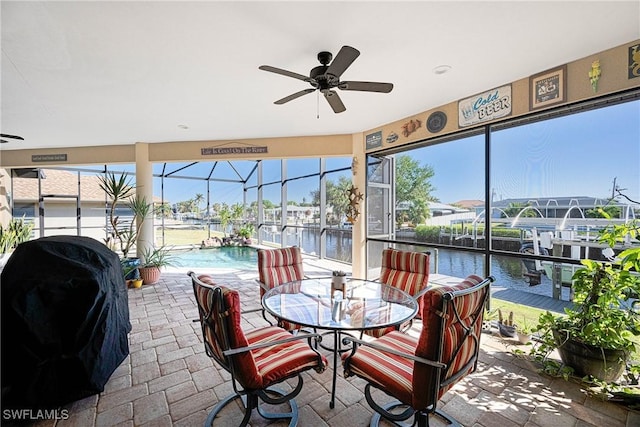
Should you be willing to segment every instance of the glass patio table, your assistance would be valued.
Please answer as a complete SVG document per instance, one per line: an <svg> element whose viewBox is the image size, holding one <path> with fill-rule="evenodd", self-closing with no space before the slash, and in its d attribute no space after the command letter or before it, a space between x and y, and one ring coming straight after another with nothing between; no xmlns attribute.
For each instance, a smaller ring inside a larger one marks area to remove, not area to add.
<svg viewBox="0 0 640 427"><path fill-rule="evenodd" d="M306 327L330 331L333 335L333 378L330 405L334 409L338 357L341 350L340 334L399 325L414 317L418 307L417 302L407 293L394 287L378 282L361 279L347 278L343 287L332 287L332 277L311 278L289 282L268 290L261 301L265 310L274 316Z"/></svg>

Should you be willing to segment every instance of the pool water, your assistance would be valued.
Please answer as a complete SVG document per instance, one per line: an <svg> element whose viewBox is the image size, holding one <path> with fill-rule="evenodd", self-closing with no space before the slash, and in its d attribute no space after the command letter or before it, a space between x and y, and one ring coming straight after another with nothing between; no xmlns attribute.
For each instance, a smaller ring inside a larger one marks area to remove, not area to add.
<svg viewBox="0 0 640 427"><path fill-rule="evenodd" d="M219 247L203 249L197 249L181 252L175 252L173 255L175 259L175 265L178 267L191 268L222 268L248 270L257 269L257 251L254 247L240 246L230 246L228 247Z"/></svg>

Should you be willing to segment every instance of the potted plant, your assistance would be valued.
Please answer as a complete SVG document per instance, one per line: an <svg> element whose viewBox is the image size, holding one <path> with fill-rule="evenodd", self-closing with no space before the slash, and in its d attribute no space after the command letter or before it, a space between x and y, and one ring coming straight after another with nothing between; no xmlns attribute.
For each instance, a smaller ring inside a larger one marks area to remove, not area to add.
<svg viewBox="0 0 640 427"><path fill-rule="evenodd" d="M640 334L640 314L637 309L637 301L640 291L640 246L621 251L616 262L599 262L591 260L581 260L583 266L573 274L574 306L565 310L566 316L556 316L548 312L542 314L535 329L540 333L540 343L534 346L531 351L534 358L543 363L545 372L567 376L569 372L609 383L614 382L620 378L626 367L631 353L635 350L637 338ZM608 227L600 233L600 241L611 246L625 238L637 238L640 226L636 221L630 223ZM558 350L562 365L548 358L553 350Z"/></svg>
<svg viewBox="0 0 640 427"><path fill-rule="evenodd" d="M24 217L20 219L12 219L5 229L1 224L0 227L0 268L3 267L17 245L30 239L33 228L33 223L29 223L25 222Z"/></svg>
<svg viewBox="0 0 640 427"><path fill-rule="evenodd" d="M128 287L136 288L140 288L143 283L143 279L141 278L139 268L132 266L127 265L125 272L125 277L129 276L132 278L125 281Z"/></svg>
<svg viewBox="0 0 640 427"><path fill-rule="evenodd" d="M346 297L346 282L347 276L346 272L342 271L332 271L331 292L331 298L333 298L336 291L340 291L343 298Z"/></svg>
<svg viewBox="0 0 640 427"><path fill-rule="evenodd" d="M506 337L512 338L516 336L516 326L514 323L513 318L514 316L512 311L510 311L508 316L503 316L502 311L498 308L498 326L499 332L501 336Z"/></svg>
<svg viewBox="0 0 640 427"><path fill-rule="evenodd" d="M247 244L251 244L251 238L255 230L254 226L250 223L247 223L240 227L237 232L237 235L243 239L243 243L246 245Z"/></svg>
<svg viewBox="0 0 640 427"><path fill-rule="evenodd" d="M100 183L100 187L107 195L109 199L109 223L111 227L110 235L106 242L110 249L117 244L121 253L123 265L134 267L132 269L124 268L130 272L124 276L127 279L131 279L132 275L139 264L139 260L128 256L129 252L136 241L144 220L153 212L152 204L148 203L146 198L135 195L135 190L132 184L132 178L123 174L118 177L113 173L109 173L99 176ZM133 217L130 221L126 221L115 213L119 205L128 207L132 212Z"/></svg>
<svg viewBox="0 0 640 427"><path fill-rule="evenodd" d="M161 271L163 267L173 266L175 262L175 258L168 249L164 247L154 248L146 247L143 253L141 264L138 269L141 277L145 285L149 285L157 283L160 279Z"/></svg>
<svg viewBox="0 0 640 427"><path fill-rule="evenodd" d="M527 318L523 316L522 322L516 323L516 330L518 341L522 344L526 344L531 342L531 337L535 325L530 322Z"/></svg>

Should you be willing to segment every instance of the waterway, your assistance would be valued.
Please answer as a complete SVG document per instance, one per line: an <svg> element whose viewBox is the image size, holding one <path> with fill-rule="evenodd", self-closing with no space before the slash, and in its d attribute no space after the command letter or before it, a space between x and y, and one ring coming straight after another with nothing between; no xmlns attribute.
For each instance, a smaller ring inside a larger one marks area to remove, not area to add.
<svg viewBox="0 0 640 427"><path fill-rule="evenodd" d="M510 257L494 256L491 261L491 274L496 280L493 288L514 289L540 295L552 297L552 281L543 274L540 284L531 287L523 275L524 269L521 261ZM484 275L484 255L463 251L440 249L432 252L432 262L431 271L450 276L465 277L470 274ZM326 257L335 260L351 263L352 237L351 229L329 229L327 232ZM306 254L315 255L319 254L319 234L317 230L298 228L288 228L286 232L286 244L299 246ZM263 232L263 240L280 244L281 233L269 231ZM569 288L563 287L561 300L569 301ZM406 249L425 250L424 246Z"/></svg>

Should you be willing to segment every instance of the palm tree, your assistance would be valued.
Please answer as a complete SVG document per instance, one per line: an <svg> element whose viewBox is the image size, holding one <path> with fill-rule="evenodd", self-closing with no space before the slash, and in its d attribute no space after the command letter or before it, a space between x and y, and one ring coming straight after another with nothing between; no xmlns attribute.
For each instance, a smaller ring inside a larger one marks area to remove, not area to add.
<svg viewBox="0 0 640 427"><path fill-rule="evenodd" d="M200 213L200 204L204 201L204 197L203 194L199 193L198 192L195 196L194 200L195 208L195 212Z"/></svg>
<svg viewBox="0 0 640 427"><path fill-rule="evenodd" d="M228 235L226 234L228 223L230 222L232 214L231 215L231 210L227 204L226 203L222 203L218 211L217 212L220 218L220 224L225 238Z"/></svg>

